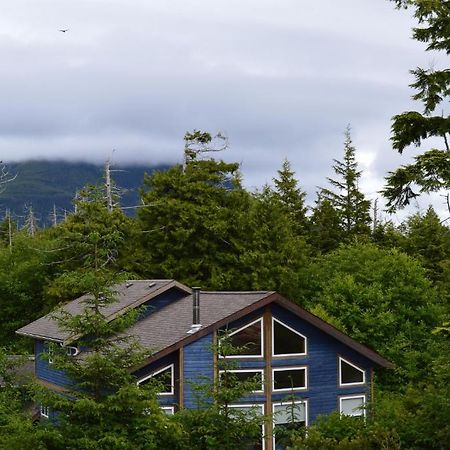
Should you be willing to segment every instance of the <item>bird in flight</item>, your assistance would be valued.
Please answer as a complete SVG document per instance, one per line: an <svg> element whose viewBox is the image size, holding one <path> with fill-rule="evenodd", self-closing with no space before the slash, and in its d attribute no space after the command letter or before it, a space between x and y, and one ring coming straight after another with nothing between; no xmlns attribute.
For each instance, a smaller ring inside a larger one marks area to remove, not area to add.
<svg viewBox="0 0 450 450"><path fill-rule="evenodd" d="M59 29L60 32L65 33L70 29Z"/></svg>

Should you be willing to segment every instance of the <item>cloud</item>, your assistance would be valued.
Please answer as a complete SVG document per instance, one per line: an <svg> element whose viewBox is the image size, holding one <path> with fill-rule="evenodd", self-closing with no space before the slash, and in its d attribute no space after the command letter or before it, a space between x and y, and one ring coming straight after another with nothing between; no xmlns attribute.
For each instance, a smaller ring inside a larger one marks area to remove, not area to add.
<svg viewBox="0 0 450 450"><path fill-rule="evenodd" d="M148 164L181 160L183 133L194 128L228 133L231 146L224 159L241 161L246 185L256 187L271 181L285 156L289 159L312 200L317 185L324 185L326 176L330 176L332 160L342 156L343 131L348 123L352 123L354 140L365 172L363 184L374 196L386 171L397 166L402 159L389 146L390 117L411 107L408 69L428 62L422 45L410 39L411 19L408 12L394 10L391 2L367 0L325 0L321 2L299 2L295 0L202 1L80 0L44 0L37 2L11 0L4 5L0 22L0 59L7 62L0 73L2 100L0 107L0 153L4 160L49 157L103 162L115 147L117 163L140 162ZM59 28L70 28L67 33L58 32Z"/></svg>

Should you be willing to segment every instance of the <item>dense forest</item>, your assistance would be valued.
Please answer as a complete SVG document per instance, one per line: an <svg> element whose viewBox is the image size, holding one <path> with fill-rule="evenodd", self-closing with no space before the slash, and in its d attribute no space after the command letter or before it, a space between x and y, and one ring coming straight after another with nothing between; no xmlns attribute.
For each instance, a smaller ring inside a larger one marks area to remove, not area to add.
<svg viewBox="0 0 450 450"><path fill-rule="evenodd" d="M0 391L0 449L23 449L241 449L257 438L261 418L233 416L222 413L230 399L240 397L249 386L238 385L211 392L215 401L202 409L165 416L157 406L154 386L144 393L130 382L129 370L143 354L131 341L128 347L105 347L106 337L123 330L136 316L107 325L95 311L115 296L107 288L115 281L127 278L173 278L185 284L215 290L276 290L394 362L395 368L377 374L374 397L365 419L333 415L319 419L306 433L294 429L286 440L289 449L448 449L450 440L450 231L448 217L439 217L432 207L407 217L400 225L378 219L359 184L362 173L357 164L350 127L344 133L341 159L331 162L335 175L322 182L312 207L308 207L300 180L285 159L272 183L253 193L243 187L239 164L226 162L216 156L223 137L196 130L185 135L184 163L145 176L136 217L129 217L120 209L120 201L104 183L81 190L74 212L52 227L17 229L8 216L0 226L0 374L4 384ZM403 207L419 195L439 191L448 196L450 181L449 118L441 116L441 106L449 97L450 71L415 69L415 99L423 102L424 112L406 112L393 117L393 148L401 152L412 144L420 146L427 137L441 137L443 148L429 148L412 161L387 175L384 193L391 211ZM83 321L76 317L63 317L63 327L80 334L88 330L95 359L77 367L62 354L55 362L74 376L83 388L67 398L30 383L19 387L13 377L11 354L31 353L30 342L16 336L15 330L86 291L92 295L90 312ZM398 6L412 7L422 27L413 30L415 38L428 44L428 49L450 53L449 1L397 1ZM62 413L56 423L33 424L27 404L44 401ZM100 381L107 391L97 389Z"/></svg>

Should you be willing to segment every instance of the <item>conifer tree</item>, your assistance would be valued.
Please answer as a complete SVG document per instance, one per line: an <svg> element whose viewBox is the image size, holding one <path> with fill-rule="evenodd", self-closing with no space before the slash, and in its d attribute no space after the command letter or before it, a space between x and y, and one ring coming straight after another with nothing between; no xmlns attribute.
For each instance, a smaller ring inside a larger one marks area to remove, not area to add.
<svg viewBox="0 0 450 450"><path fill-rule="evenodd" d="M280 170L278 170L278 177L273 179L275 186L275 196L281 203L293 225L297 234L304 234L308 228L308 220L306 216L307 209L305 202L306 193L301 190L298 186L298 182L295 177L295 172L291 169L291 165L287 159L285 159Z"/></svg>
<svg viewBox="0 0 450 450"><path fill-rule="evenodd" d="M344 153L343 161L334 160L333 170L340 179L327 178L331 185L335 190L324 188L321 189L321 195L330 202L333 207L338 211L345 238L349 239L357 235L368 235L370 232L370 224L371 220L369 212L370 208L370 203L359 189L358 185L362 172L358 170L358 166L355 156L355 148L353 145L350 132L350 127L348 126L345 132Z"/></svg>
<svg viewBox="0 0 450 450"><path fill-rule="evenodd" d="M407 111L393 117L392 128L392 138L393 148L401 154L408 147L413 145L419 147L429 138L434 138L431 148L416 156L412 163L404 165L388 174L383 192L391 211L408 205L411 200L423 193L446 191L448 212L450 212L450 117L446 111L450 98L450 68L436 69L424 69L419 67L411 71L416 80L411 85L416 91L412 99L421 101L423 105L423 112ZM450 2L442 0L392 0L400 7L412 8L420 26L413 29L413 38L426 44L426 51L442 51L450 55Z"/></svg>

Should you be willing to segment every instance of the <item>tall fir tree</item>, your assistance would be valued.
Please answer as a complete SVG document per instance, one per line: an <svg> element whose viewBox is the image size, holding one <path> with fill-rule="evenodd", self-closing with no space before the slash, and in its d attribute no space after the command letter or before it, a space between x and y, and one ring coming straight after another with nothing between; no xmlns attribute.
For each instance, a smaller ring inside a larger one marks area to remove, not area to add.
<svg viewBox="0 0 450 450"><path fill-rule="evenodd" d="M307 209L305 202L306 194L298 185L298 181L295 177L295 172L291 169L291 165L289 161L285 159L280 170L278 170L278 177L273 179L275 186L275 195L285 210L289 219L292 223L295 231L298 235L307 233L309 222L307 216L306 217Z"/></svg>
<svg viewBox="0 0 450 450"><path fill-rule="evenodd" d="M330 202L333 207L338 211L344 236L348 240L359 235L368 235L370 232L370 226L371 220L369 211L370 209L370 203L359 189L358 185L362 172L358 170L358 165L355 156L355 148L352 142L350 130L350 126L345 130L344 155L343 161L334 160L333 170L339 177L339 179L327 178L332 187L336 189L321 188L321 195Z"/></svg>

